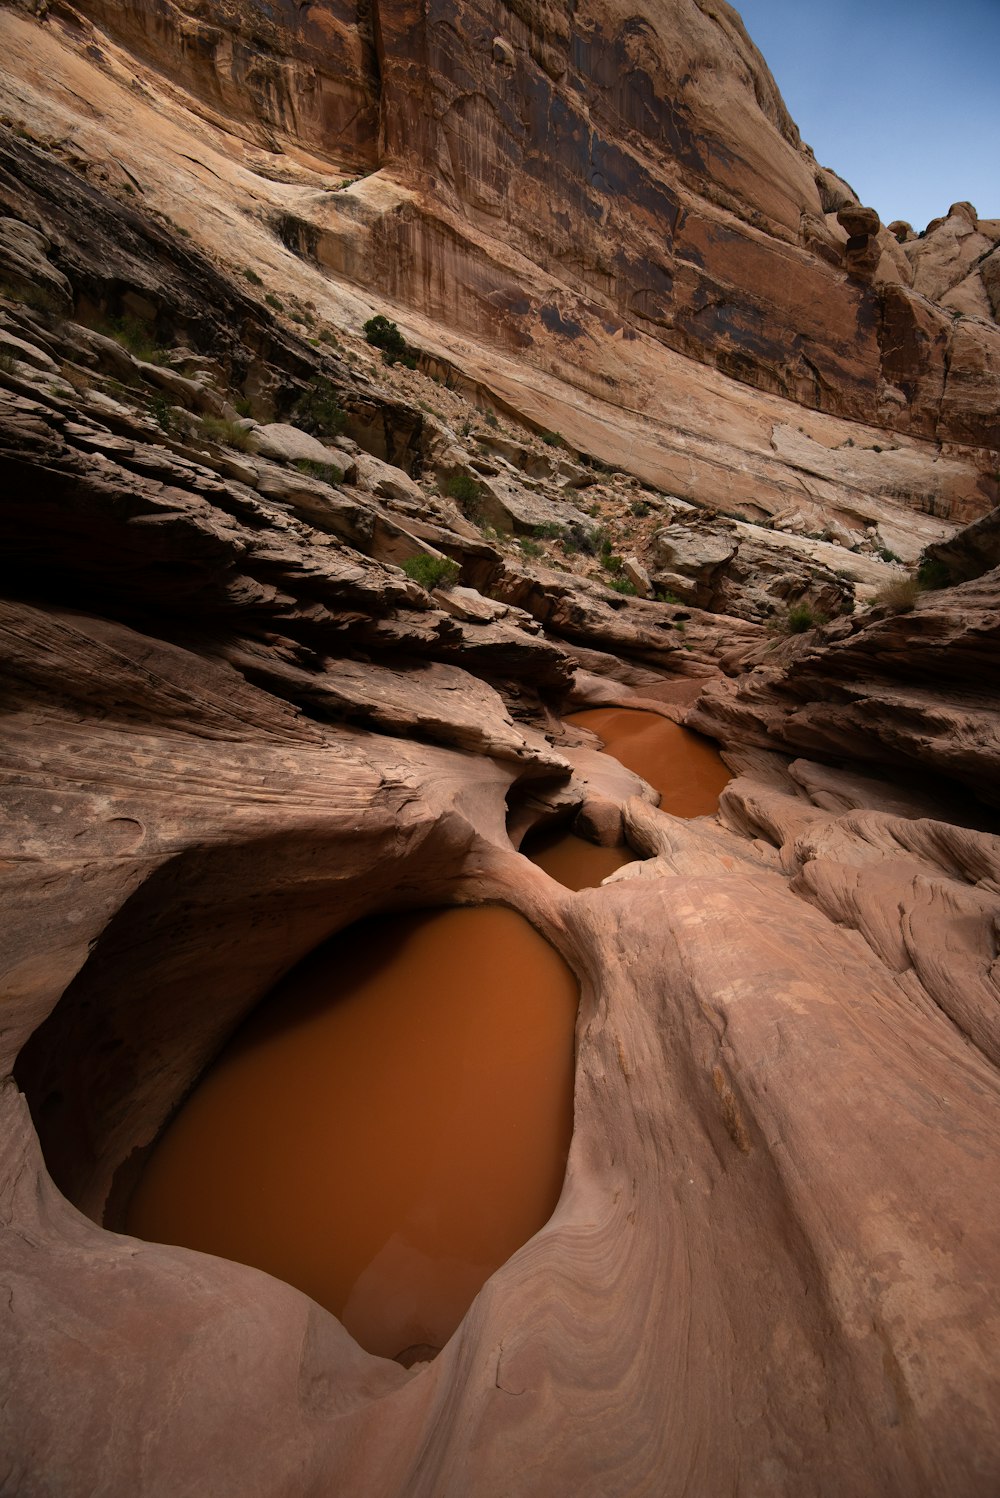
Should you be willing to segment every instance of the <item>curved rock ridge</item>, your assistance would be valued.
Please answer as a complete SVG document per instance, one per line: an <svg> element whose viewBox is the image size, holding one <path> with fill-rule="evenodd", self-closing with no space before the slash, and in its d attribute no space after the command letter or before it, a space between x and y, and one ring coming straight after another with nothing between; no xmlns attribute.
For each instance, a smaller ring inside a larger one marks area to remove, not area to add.
<svg viewBox="0 0 1000 1498"><path fill-rule="evenodd" d="M82 1498L553 1495L993 1498L1000 1484L1000 1165L997 947L1000 907L995 265L1000 228L960 202L921 236L879 218L802 146L763 62L723 0L654 0L639 14L599 4L428 5L42 2L0 8L0 787L0 1444L4 1493ZM335 931L375 911L489 901L523 912L579 977L574 1140L556 1213L487 1283L440 1355L409 1368L364 1353L334 1318L292 1288L242 1265L121 1234L130 1194L157 1135L238 1023L292 966ZM569 708L596 704L651 709L718 739L734 775L715 815L684 822L657 809L657 793L563 724ZM548 824L639 855L595 890L568 891L516 851L524 834ZM362 337L367 318L397 315L411 347L392 367Z"/></svg>

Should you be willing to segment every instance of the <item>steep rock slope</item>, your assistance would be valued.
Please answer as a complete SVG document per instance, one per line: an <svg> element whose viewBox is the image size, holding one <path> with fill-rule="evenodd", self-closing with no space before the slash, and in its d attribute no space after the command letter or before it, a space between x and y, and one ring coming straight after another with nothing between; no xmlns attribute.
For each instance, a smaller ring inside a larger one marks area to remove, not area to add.
<svg viewBox="0 0 1000 1498"><path fill-rule="evenodd" d="M990 291L1000 223L980 223L968 204L935 225L928 243L903 244L803 147L765 65L731 6L686 0L657 0L640 14L607 2L413 7L379 0L372 7L226 5L209 14L184 0L162 0L152 7L98 2L78 7L250 137L307 150L314 160L370 173L345 196L318 192L284 227L320 263L440 322L511 350L599 389L607 339L643 336L806 406L942 440L1000 446L995 414L983 397L1000 373L1000 335ZM333 59L352 109L334 104L329 93Z"/></svg>

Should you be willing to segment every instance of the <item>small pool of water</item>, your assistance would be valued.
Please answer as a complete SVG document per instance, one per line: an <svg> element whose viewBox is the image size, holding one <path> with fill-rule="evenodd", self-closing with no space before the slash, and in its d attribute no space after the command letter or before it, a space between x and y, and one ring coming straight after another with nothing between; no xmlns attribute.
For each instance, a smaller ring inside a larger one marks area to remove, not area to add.
<svg viewBox="0 0 1000 1498"><path fill-rule="evenodd" d="M564 719L569 724L590 729L603 741L604 750L642 777L660 793L662 810L681 817L693 817L715 813L718 808L719 795L732 776L712 742L654 713L638 709L596 708L570 714Z"/></svg>
<svg viewBox="0 0 1000 1498"><path fill-rule="evenodd" d="M572 1131L576 979L556 952L522 916L502 906L427 911L365 920L341 933L301 964L247 1020L168 1126L152 1154L130 1205L126 1231L144 1239L187 1246L261 1268L296 1286L335 1313L367 1350L407 1362L443 1347L487 1277L548 1221L560 1194Z"/></svg>
<svg viewBox="0 0 1000 1498"><path fill-rule="evenodd" d="M627 846L600 847L562 828L531 834L523 840L520 852L566 888L575 891L599 886L605 877L617 869L636 860L637 855Z"/></svg>

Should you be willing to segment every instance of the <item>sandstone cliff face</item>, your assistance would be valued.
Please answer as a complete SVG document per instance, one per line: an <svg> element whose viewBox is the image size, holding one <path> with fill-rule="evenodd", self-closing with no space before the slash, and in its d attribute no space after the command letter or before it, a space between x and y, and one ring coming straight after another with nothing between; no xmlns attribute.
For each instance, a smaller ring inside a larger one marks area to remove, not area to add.
<svg viewBox="0 0 1000 1498"><path fill-rule="evenodd" d="M325 266L449 327L491 342L599 392L606 339L653 341L804 406L944 441L1000 447L995 407L987 397L1000 369L1000 334L990 288L1000 223L979 223L969 204L932 227L927 244L903 245L802 147L769 73L731 6L660 0L638 15L605 2L409 7L405 4L280 6L228 3L212 11L180 0L159 0L152 6L85 4L77 8L186 89L228 131L349 176L370 172L344 197L326 192L298 205L286 228Z"/></svg>
<svg viewBox="0 0 1000 1498"><path fill-rule="evenodd" d="M886 230L802 150L763 64L725 4L664 3L639 15L553 6L345 8L157 3L3 9L0 150L0 890L0 1279L3 1488L13 1494L292 1497L308 1494L794 1495L993 1498L1000 1477L997 944L1000 897L996 659L1000 613L993 441L996 229L961 204L922 238ZM225 1037L281 975L335 929L375 910L494 900L524 912L581 980L573 1147L557 1213L487 1284L441 1355L411 1370L369 1355L307 1297L253 1269L118 1233L143 1154ZM735 772L716 819L664 815L560 722L567 705L639 704L715 735ZM515 851L526 828L561 819L599 836L622 825L638 859L597 890L570 894ZM414 369L387 369L357 332L388 293L421 354ZM927 548L939 587L893 605L884 593ZM458 568L457 585L426 591L400 569L418 556ZM789 635L794 602L841 616Z"/></svg>

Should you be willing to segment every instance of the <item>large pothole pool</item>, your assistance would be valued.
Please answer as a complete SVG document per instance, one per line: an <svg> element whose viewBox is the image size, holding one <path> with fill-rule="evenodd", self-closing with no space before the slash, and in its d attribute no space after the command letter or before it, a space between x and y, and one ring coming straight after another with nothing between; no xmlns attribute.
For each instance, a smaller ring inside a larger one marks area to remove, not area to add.
<svg viewBox="0 0 1000 1498"><path fill-rule="evenodd" d="M343 931L299 965L246 1021L164 1131L141 1177L128 1210L127 1230L140 1238L195 1248L263 1269L299 1288L337 1315L364 1348L409 1363L442 1348L486 1279L549 1219L560 1194L572 1131L576 979L558 954L522 916L503 906L479 906L369 918Z"/></svg>

